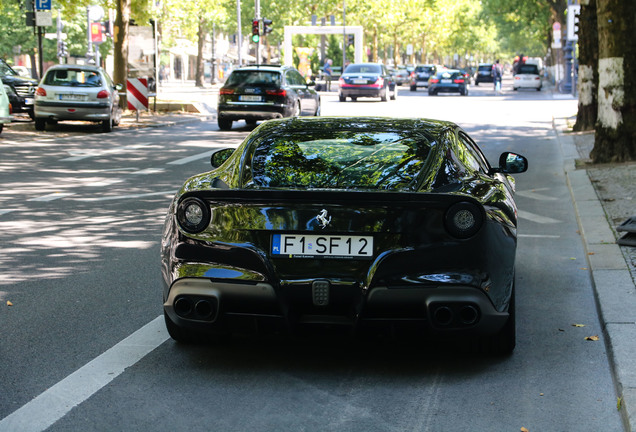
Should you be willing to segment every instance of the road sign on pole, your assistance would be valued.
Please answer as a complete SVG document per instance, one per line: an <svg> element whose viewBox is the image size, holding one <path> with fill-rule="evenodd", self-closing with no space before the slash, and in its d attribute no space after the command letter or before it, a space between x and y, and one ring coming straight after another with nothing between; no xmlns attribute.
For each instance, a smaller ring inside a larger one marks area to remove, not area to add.
<svg viewBox="0 0 636 432"><path fill-rule="evenodd" d="M36 10L51 10L51 0L36 0L35 4L36 6Z"/></svg>

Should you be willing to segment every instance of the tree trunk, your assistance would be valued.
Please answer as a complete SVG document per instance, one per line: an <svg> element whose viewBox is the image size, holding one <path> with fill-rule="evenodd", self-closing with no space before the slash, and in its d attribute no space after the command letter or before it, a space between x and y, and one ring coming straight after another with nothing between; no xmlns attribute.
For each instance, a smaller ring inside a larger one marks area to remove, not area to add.
<svg viewBox="0 0 636 432"><path fill-rule="evenodd" d="M598 37L599 41L599 60L598 117L594 147L590 155L595 163L616 162L636 160L636 82L633 78L636 73L636 45L633 40L636 11L632 3L624 0L597 0Z"/></svg>
<svg viewBox="0 0 636 432"><path fill-rule="evenodd" d="M598 106L597 102L598 76L598 37L596 7L596 0L581 0L581 12L579 18L578 46L579 52L579 63L578 86L579 100L577 118L574 128L575 131L594 130L597 119L597 112Z"/></svg>
<svg viewBox="0 0 636 432"><path fill-rule="evenodd" d="M205 43L206 33L206 23L204 18L200 16L199 20L198 33L198 47L196 63L195 80L195 85L198 87L204 87L204 66L203 51Z"/></svg>
<svg viewBox="0 0 636 432"><path fill-rule="evenodd" d="M114 66L113 79L116 84L122 84L126 89L127 73L128 45L128 39L131 8L131 0L117 0L117 14L115 22L114 34ZM120 106L127 107L125 96L120 99Z"/></svg>

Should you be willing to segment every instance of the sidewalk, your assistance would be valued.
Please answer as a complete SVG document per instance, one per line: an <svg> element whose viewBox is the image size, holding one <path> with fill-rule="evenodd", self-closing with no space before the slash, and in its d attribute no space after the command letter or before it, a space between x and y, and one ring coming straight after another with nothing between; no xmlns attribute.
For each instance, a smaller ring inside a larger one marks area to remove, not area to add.
<svg viewBox="0 0 636 432"><path fill-rule="evenodd" d="M636 214L636 162L620 164L590 165L589 154L594 144L594 132L573 133L570 129L576 119L570 118L554 118L553 124L564 159L564 169L573 200L582 238L586 252L600 318L618 396L617 406L623 418L626 431L636 431L636 247L618 247L616 227L629 217Z"/></svg>

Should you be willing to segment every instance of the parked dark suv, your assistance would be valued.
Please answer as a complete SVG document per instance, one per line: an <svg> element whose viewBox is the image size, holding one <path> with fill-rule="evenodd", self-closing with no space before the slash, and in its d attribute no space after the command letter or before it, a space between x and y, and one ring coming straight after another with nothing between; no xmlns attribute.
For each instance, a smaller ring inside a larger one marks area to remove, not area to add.
<svg viewBox="0 0 636 432"><path fill-rule="evenodd" d="M445 69L441 66L435 65L417 65L411 74L410 79L410 91L417 91L417 87L428 87L428 81L430 77L435 75L439 71Z"/></svg>
<svg viewBox="0 0 636 432"><path fill-rule="evenodd" d="M18 113L23 112L28 114L31 118L34 118L34 94L38 83L36 79L21 76L8 65L4 60L0 58L0 77L7 91L7 95L12 106L12 113Z"/></svg>
<svg viewBox="0 0 636 432"><path fill-rule="evenodd" d="M290 66L270 65L254 65L236 69L231 73L224 85L220 90L218 106L218 125L221 130L230 130L234 121L243 119L249 124L254 124L259 120L263 120L294 116L320 116L320 97L313 87L313 82L307 83L298 70Z"/></svg>
<svg viewBox="0 0 636 432"><path fill-rule="evenodd" d="M489 63L487 64L479 64L477 71L475 75L475 79L474 81L476 86L483 82L493 83L492 69L493 65Z"/></svg>

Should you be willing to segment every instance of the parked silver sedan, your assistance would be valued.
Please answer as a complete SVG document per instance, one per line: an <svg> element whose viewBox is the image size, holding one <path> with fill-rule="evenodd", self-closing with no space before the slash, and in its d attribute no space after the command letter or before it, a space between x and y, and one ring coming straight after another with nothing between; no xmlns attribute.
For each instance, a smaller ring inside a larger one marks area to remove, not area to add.
<svg viewBox="0 0 636 432"><path fill-rule="evenodd" d="M55 123L59 121L76 120L97 122L101 123L103 132L110 132L114 126L119 124L121 117L118 91L123 88L120 84L115 85L105 71L98 67L87 65L55 65L47 70L38 87L35 94L35 130L44 130L47 123Z"/></svg>

